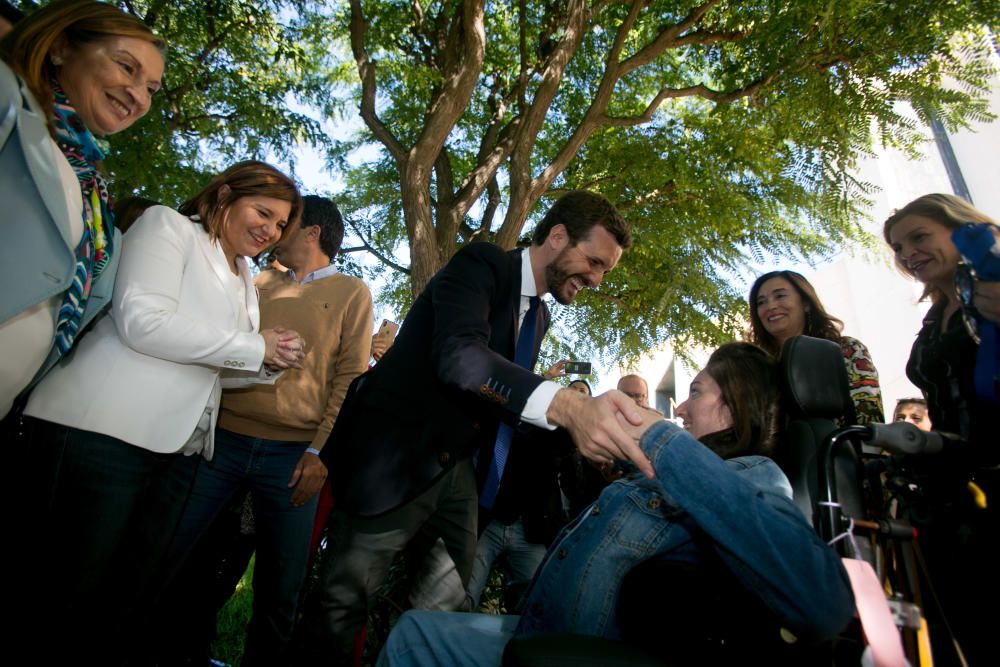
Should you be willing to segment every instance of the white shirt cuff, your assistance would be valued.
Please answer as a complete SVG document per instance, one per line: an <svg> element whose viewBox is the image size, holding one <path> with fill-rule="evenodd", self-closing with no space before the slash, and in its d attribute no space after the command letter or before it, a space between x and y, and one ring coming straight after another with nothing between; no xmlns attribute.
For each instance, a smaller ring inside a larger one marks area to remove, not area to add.
<svg viewBox="0 0 1000 667"><path fill-rule="evenodd" d="M536 387L529 397L521 414L522 421L535 426L549 430L555 430L556 426L548 422L546 418L547 410L558 391L564 388L561 384L550 381L546 381Z"/></svg>

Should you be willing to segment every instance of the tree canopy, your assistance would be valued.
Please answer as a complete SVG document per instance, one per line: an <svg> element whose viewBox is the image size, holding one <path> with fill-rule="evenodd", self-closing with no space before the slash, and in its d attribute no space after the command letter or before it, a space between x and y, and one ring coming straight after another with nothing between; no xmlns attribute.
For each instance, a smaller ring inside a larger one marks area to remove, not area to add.
<svg viewBox="0 0 1000 667"><path fill-rule="evenodd" d="M409 285L416 291L461 244L486 239L511 248L557 195L571 188L588 188L609 196L633 224L637 243L600 288L582 294L583 307L558 311L565 332L580 332L579 345L627 357L662 342L717 344L743 327L744 296L731 286L733 274L768 253L786 257L815 256L861 235L859 223L872 187L853 178L850 167L878 141L915 150L921 133L898 112L897 102L908 100L924 120L936 116L952 129L989 116L984 100L991 73L989 27L999 25L1000 6L978 2L726 2L722 0L515 2L350 2L340 19L351 26L351 45L360 81L353 90L367 128L337 155L375 140L381 149L376 158L352 165L342 160L350 206L383 257L409 244Z"/></svg>
<svg viewBox="0 0 1000 667"><path fill-rule="evenodd" d="M176 204L203 184L206 173L238 159L267 156L293 169L297 145L319 148L345 186L336 194L357 243L381 262L367 275L386 281L382 297L401 309L460 245L487 240L509 248L525 238L553 198L574 187L599 191L616 203L633 225L637 243L599 289L585 291L578 306L555 310L566 334L560 344L627 357L661 342L716 344L742 327L743 297L732 285L732 276L766 255L815 257L862 235L859 224L872 187L853 178L851 168L877 141L916 151L920 130L899 113L898 102L909 102L923 121L935 117L952 129L989 117L986 103L1000 4L978 0L633 0L442 0L178 0L127 0L118 4L144 19L170 43L164 86L148 118L112 140L114 191ZM324 132L323 122L357 119L355 136L338 142Z"/></svg>

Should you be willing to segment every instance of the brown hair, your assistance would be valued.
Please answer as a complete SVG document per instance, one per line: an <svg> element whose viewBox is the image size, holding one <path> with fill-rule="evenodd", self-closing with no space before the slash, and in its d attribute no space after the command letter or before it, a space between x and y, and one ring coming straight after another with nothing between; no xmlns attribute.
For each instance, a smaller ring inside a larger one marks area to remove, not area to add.
<svg viewBox="0 0 1000 667"><path fill-rule="evenodd" d="M51 109L54 97L50 82L57 72L50 59L50 51L59 39L64 36L72 48L114 37L131 37L150 42L163 54L166 48L165 42L154 34L150 28L138 18L111 5L91 0L59 0L36 11L18 23L0 43L0 56L14 72L20 76L43 109Z"/></svg>
<svg viewBox="0 0 1000 667"><path fill-rule="evenodd" d="M303 205L302 198L296 185L289 177L274 167L264 162L251 160L237 163L212 179L207 186L192 198L181 205L177 211L188 216L198 216L198 221L206 230L212 239L219 238L227 209L238 199L248 196L263 196L275 198L292 203L287 224L298 224ZM224 195L219 192L225 185L229 190Z"/></svg>
<svg viewBox="0 0 1000 667"><path fill-rule="evenodd" d="M765 329L758 313L757 300L762 285L769 280L775 278L784 278L791 284L801 298L805 311L805 329L803 335L839 342L842 337L843 322L826 311L813 287L805 277L795 271L782 270L766 273L757 278L751 288L748 299L750 313L751 327L750 335L751 341L776 357L780 349L780 342Z"/></svg>
<svg viewBox="0 0 1000 667"><path fill-rule="evenodd" d="M136 196L130 196L115 202L115 209L114 224L123 234L128 231L138 218L149 208L153 206L160 205L159 202L147 198Z"/></svg>
<svg viewBox="0 0 1000 667"><path fill-rule="evenodd" d="M906 217L914 215L928 218L952 230L967 222L997 224L994 220L978 210L962 198L950 194L932 193L920 197L910 202L903 207L894 211L885 221L883 227L883 235L886 243L892 246L890 235L894 225ZM938 290L926 284L920 300L930 297L935 302L943 297ZM914 277L912 273L903 266L899 259L895 258L896 267L907 276Z"/></svg>
<svg viewBox="0 0 1000 667"><path fill-rule="evenodd" d="M915 405L923 407L926 412L928 407L926 399L919 397L911 397L909 398L904 398L898 399L895 407L893 411L893 420L895 420L898 413L901 408L908 405Z"/></svg>
<svg viewBox="0 0 1000 667"><path fill-rule="evenodd" d="M553 227L561 223L566 229L571 245L574 246L586 237L594 226L599 225L606 229L623 249L628 249L633 242L628 224L610 201L598 194L581 190L575 190L564 195L554 203L534 230L532 238L533 245L539 246L544 243Z"/></svg>
<svg viewBox="0 0 1000 667"><path fill-rule="evenodd" d="M776 360L759 347L745 342L736 342L722 345L711 355L704 369L719 386L722 400L729 410L733 423L731 428L718 434L708 434L699 440L723 458L748 455L773 456L777 441L779 426L779 390Z"/></svg>

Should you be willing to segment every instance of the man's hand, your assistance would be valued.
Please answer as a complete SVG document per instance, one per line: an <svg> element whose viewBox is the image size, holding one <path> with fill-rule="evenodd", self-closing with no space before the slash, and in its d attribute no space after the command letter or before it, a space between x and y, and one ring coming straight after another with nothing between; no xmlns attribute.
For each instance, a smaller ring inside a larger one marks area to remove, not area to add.
<svg viewBox="0 0 1000 667"><path fill-rule="evenodd" d="M637 440L640 440L647 430L652 426L665 420L665 416L660 412L652 408L639 408L639 412L641 419L641 423L637 425L630 423L620 414L618 416L619 423L624 431Z"/></svg>
<svg viewBox="0 0 1000 667"><path fill-rule="evenodd" d="M545 371L541 376L547 380L551 380L557 377L562 377L566 375L565 369L566 363L570 360L561 360L556 362Z"/></svg>
<svg viewBox="0 0 1000 667"><path fill-rule="evenodd" d="M301 457L294 470L287 487L295 489L290 501L293 506L300 507L310 500L321 488L328 474L327 469L318 456L307 452Z"/></svg>
<svg viewBox="0 0 1000 667"><path fill-rule="evenodd" d="M389 348L389 341L387 337L376 334L372 336L370 356L374 358L377 363Z"/></svg>
<svg viewBox="0 0 1000 667"><path fill-rule="evenodd" d="M616 459L632 461L644 475L651 479L654 475L652 464L638 446L638 438L627 432L623 425L627 425L633 431L643 423L643 418L633 400L621 392L613 390L594 398L588 397L564 388L556 393L546 415L549 422L566 428L583 456L598 463L606 463Z"/></svg>

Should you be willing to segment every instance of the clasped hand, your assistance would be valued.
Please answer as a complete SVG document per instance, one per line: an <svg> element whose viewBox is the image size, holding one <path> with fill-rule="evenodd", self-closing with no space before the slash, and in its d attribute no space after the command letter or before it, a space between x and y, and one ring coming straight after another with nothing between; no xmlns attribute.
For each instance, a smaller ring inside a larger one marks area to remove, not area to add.
<svg viewBox="0 0 1000 667"><path fill-rule="evenodd" d="M260 332L265 341L265 348L264 363L268 366L281 369L301 368L301 361L305 355L305 341L298 333L292 330L277 327Z"/></svg>
<svg viewBox="0 0 1000 667"><path fill-rule="evenodd" d="M565 389L558 392L550 405L547 417L549 421L567 429L580 452L586 458L598 464L608 463L616 459L632 461L646 477L653 478L654 472L651 463L639 446L638 441L647 428L663 417L652 411L640 410L633 400L620 391L614 390L593 398Z"/></svg>

